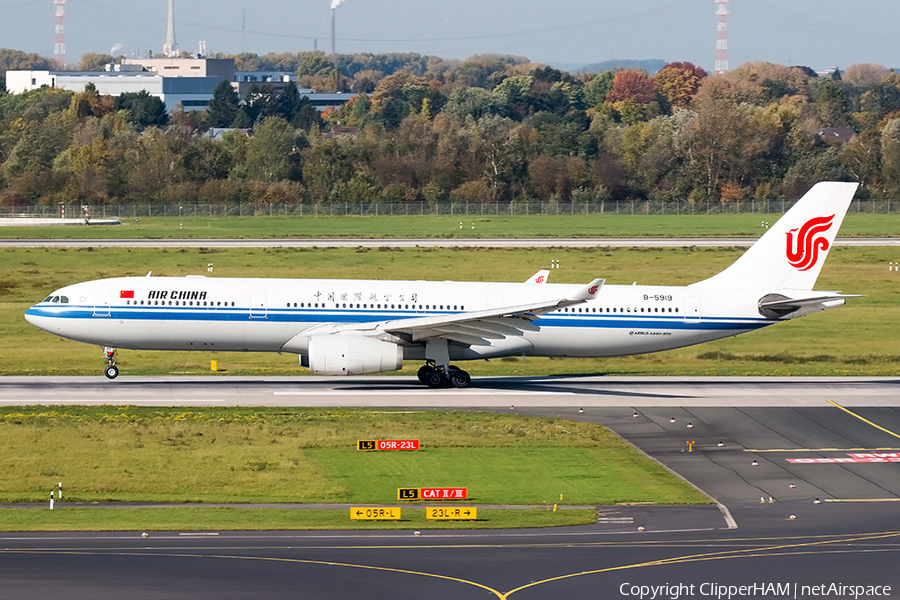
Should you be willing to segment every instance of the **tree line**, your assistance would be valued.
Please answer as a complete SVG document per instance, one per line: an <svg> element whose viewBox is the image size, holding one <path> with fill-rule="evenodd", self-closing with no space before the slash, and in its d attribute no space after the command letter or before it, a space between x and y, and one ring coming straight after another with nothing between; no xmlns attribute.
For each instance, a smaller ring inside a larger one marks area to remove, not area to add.
<svg viewBox="0 0 900 600"><path fill-rule="evenodd" d="M652 201L728 202L795 199L818 180L852 180L862 182L861 197L896 198L900 187L900 76L878 65L858 64L819 78L809 68L750 62L717 77L688 62L671 62L652 75L639 68L572 74L517 57L486 55L455 62L413 54L327 56L320 52L281 55L238 55L239 68L293 69L300 85L358 93L341 108L318 113L293 84L279 90L263 84L240 99L226 81L218 87L207 110L166 114L161 102L145 93L105 97L89 86L79 93L44 88L21 94L0 94L0 203L9 206L43 203L194 202L489 202ZM236 128L213 140L205 132L217 127Z"/></svg>

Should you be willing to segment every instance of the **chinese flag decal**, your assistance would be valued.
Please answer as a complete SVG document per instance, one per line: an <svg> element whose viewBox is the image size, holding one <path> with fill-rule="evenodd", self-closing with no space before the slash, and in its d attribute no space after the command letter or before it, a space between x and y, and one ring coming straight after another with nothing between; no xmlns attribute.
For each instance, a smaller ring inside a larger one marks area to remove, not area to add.
<svg viewBox="0 0 900 600"><path fill-rule="evenodd" d="M134 297L134 292L133 290L127 291L122 290L124 291L120 291L120 299L133 299Z"/></svg>

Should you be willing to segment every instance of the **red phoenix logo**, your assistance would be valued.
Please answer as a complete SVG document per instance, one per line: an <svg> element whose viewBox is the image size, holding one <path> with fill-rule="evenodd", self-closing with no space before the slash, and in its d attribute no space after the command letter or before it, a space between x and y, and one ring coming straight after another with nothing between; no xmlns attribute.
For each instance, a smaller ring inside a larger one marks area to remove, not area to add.
<svg viewBox="0 0 900 600"><path fill-rule="evenodd" d="M595 295L597 292L599 288L599 286L594 285L596 286L591 286L588 290L589 295Z"/></svg>
<svg viewBox="0 0 900 600"><path fill-rule="evenodd" d="M536 278L536 283L543 283L545 279L546 278L542 275L541 275Z"/></svg>
<svg viewBox="0 0 900 600"><path fill-rule="evenodd" d="M824 236L818 235L830 229L833 223L834 213L830 216L812 218L800 227L795 240L794 233L799 229L793 229L786 233L787 237L786 255L789 263L800 271L804 271L813 267L818 261L819 251L826 251L830 246L829 242Z"/></svg>

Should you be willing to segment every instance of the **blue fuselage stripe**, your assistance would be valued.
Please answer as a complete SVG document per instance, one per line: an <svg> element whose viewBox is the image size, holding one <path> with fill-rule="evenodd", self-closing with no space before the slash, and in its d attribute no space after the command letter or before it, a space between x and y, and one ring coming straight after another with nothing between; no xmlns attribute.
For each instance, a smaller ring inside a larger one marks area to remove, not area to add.
<svg viewBox="0 0 900 600"><path fill-rule="evenodd" d="M239 307L200 309L189 307L161 307L157 308L116 306L97 308L90 306L49 307L35 306L27 310L27 315L65 319L115 319L131 321L194 321L209 322L262 321L290 323L362 323L437 315L460 314L453 311L377 311L365 310L351 311L344 309L252 309ZM771 325L773 321L759 318L721 317L705 317L686 322L684 316L629 316L609 314L554 314L542 317L536 321L541 327L578 328L607 328L693 330L740 330L755 329Z"/></svg>

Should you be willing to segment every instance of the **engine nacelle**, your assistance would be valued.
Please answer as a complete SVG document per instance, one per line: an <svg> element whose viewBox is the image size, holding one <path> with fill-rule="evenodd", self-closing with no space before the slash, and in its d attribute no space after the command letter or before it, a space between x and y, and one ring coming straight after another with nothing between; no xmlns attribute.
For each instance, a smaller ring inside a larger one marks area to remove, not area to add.
<svg viewBox="0 0 900 600"><path fill-rule="evenodd" d="M356 375L397 370L402 369L403 351L399 345L356 334L316 334L309 338L309 348L308 361L311 372L317 374Z"/></svg>

